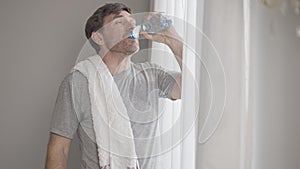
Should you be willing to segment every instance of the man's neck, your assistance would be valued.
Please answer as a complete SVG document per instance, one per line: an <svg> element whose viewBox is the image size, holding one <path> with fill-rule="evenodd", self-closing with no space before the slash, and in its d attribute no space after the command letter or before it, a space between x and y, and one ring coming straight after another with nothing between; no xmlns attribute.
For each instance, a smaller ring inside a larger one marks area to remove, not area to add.
<svg viewBox="0 0 300 169"><path fill-rule="evenodd" d="M122 53L117 52L113 52L109 51L104 54L101 55L101 51L100 54L100 56L104 56L102 59L103 61L107 66L112 75L115 75L120 73L124 71L129 69L131 60L131 55L126 55Z"/></svg>

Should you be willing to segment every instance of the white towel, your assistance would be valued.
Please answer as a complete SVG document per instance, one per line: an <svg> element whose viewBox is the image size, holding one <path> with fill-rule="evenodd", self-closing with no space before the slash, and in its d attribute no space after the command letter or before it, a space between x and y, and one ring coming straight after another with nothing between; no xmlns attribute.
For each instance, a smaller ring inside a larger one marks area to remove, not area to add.
<svg viewBox="0 0 300 169"><path fill-rule="evenodd" d="M139 166L135 150L134 139L130 122L125 105L124 104L119 91L110 72L100 56L96 54L95 56L91 56L75 65L72 70L73 71L77 70L87 77L88 83L91 106L91 111L97 146L100 168L107 169L109 168L114 169L134 169L139 168Z"/></svg>

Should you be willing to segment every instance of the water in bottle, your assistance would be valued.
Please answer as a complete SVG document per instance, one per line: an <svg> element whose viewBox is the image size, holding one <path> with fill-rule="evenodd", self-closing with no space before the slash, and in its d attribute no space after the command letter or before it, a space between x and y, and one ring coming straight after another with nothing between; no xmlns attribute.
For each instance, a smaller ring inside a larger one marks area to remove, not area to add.
<svg viewBox="0 0 300 169"><path fill-rule="evenodd" d="M154 34L169 28L172 24L172 20L167 18L167 17L159 13L159 14L154 15L147 21L141 24L136 26L132 31L129 36L132 39L143 39L143 38L140 34L141 31L144 31L148 33L149 34Z"/></svg>

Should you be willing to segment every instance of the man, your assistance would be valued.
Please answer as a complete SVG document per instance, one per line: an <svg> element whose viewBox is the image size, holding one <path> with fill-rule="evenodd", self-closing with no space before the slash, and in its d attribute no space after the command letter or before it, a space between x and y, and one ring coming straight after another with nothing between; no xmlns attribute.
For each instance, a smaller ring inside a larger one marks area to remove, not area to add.
<svg viewBox="0 0 300 169"><path fill-rule="evenodd" d="M159 145L155 144L151 138L157 136L158 129L157 124L157 113L158 98L162 97L174 100L181 98L181 73L177 72L166 71L161 67L155 64L149 63L142 63L136 64L131 62L131 56L139 50L139 45L138 40L133 40L127 37L136 25L135 20L130 16L131 12L130 8L120 3L111 3L103 6L96 10L94 14L87 20L85 32L91 44L107 66L119 90L127 110L128 115L130 119L133 135L137 139L135 145L140 168L143 169L159 169L159 157L153 157L151 151L155 152L159 151ZM82 153L81 168L86 169L97 169L104 168L99 162L97 152L97 146L95 142L95 136L92 125L91 110L88 87L88 82L85 76L77 71L68 74L61 84L55 107L51 124L46 163L46 169L66 169L70 144L75 133L77 132L79 139ZM174 54L181 68L182 52L182 43L174 28L170 28L154 35L150 35L145 32L141 33L145 38L168 45ZM150 19L150 15L145 19Z"/></svg>

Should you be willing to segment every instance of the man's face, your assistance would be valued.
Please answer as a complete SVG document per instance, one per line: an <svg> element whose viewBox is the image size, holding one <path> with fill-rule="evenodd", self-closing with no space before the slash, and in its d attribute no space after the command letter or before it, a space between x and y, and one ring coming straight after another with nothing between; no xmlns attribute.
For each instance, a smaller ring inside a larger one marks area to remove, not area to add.
<svg viewBox="0 0 300 169"><path fill-rule="evenodd" d="M136 25L135 20L131 17L129 13L125 11L122 11L118 14L111 14L105 17L104 18L104 27L102 28L102 32L106 47L111 51L113 52L117 52L122 53L128 55L130 55L134 53L139 50L139 45L138 40L133 40L128 37L130 33Z"/></svg>

